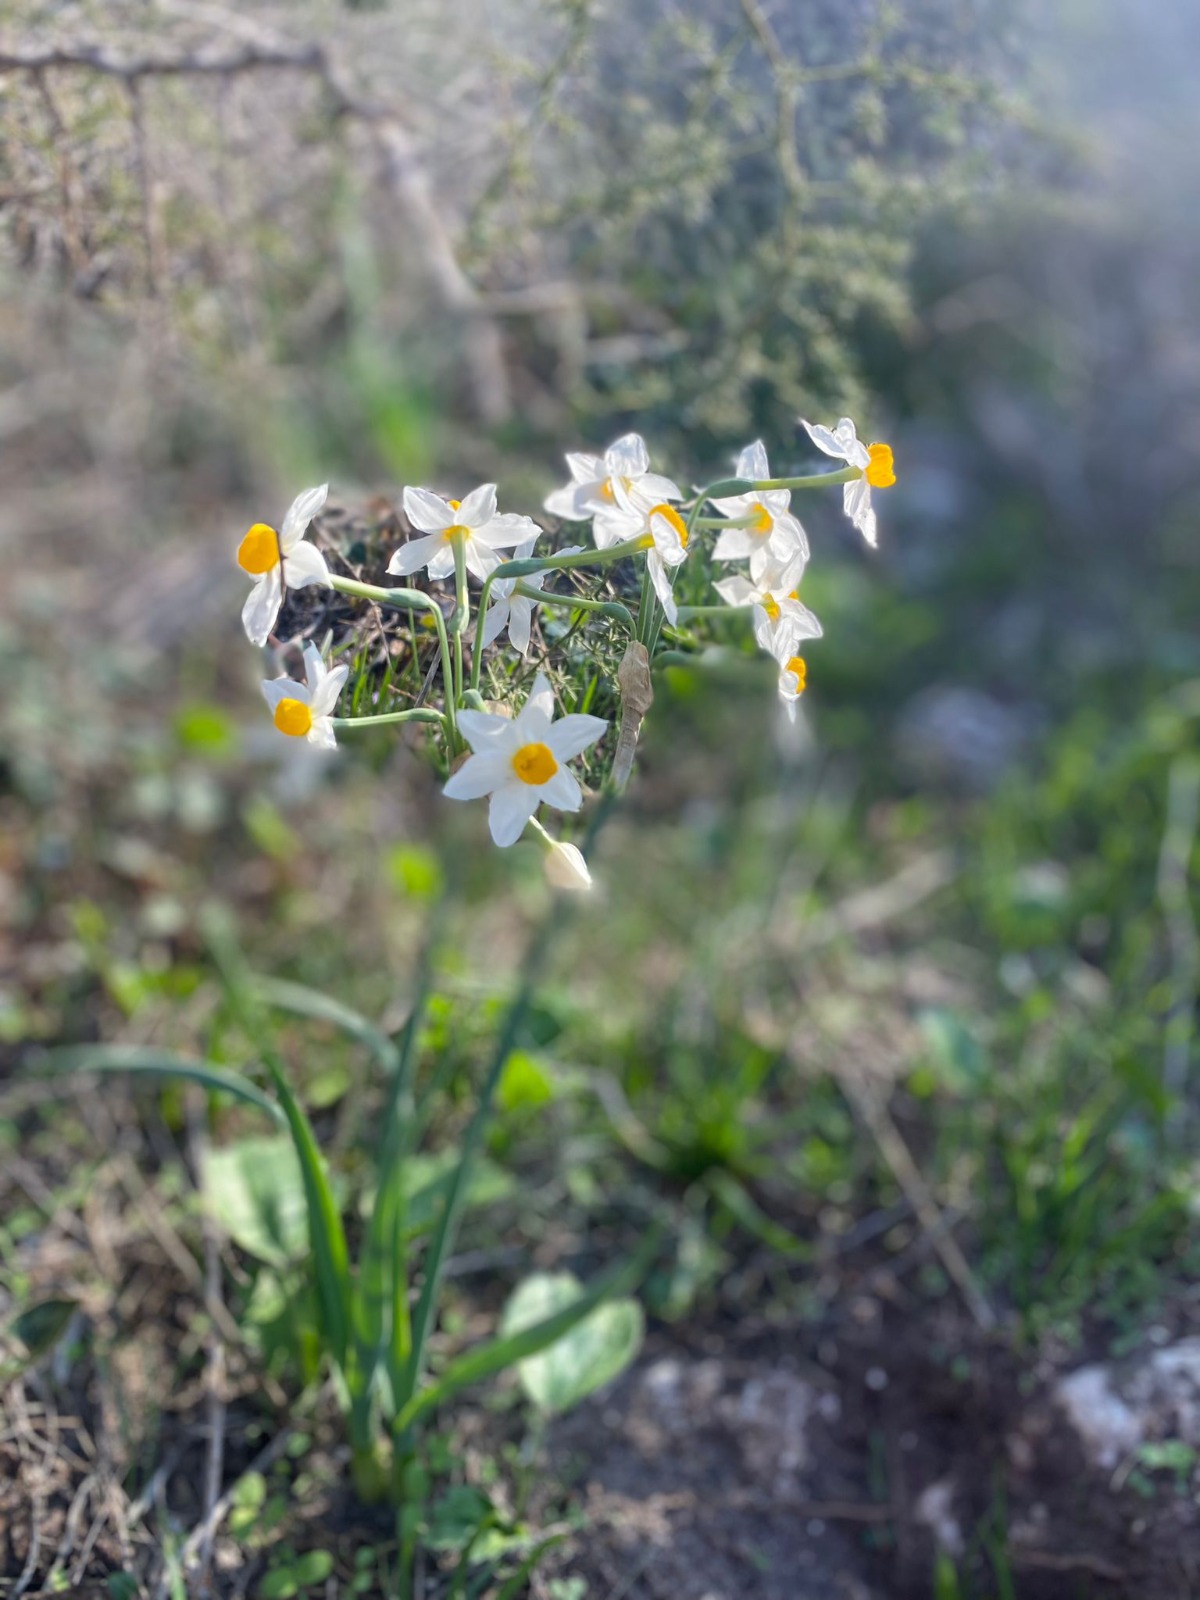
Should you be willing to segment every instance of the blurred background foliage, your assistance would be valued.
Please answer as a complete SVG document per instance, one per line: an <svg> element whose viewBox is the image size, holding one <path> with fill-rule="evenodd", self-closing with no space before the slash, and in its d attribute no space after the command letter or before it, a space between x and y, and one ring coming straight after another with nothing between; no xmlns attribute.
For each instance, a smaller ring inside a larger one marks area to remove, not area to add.
<svg viewBox="0 0 1200 1600"><path fill-rule="evenodd" d="M642 429L662 470L699 483L760 435L778 471L806 464L794 417L855 412L868 435L893 440L901 483L883 503L878 559L859 549L833 503L802 507L815 549L805 595L825 623L797 738L776 728L769 681L729 643L697 668L663 675L636 788L595 864L604 891L553 958L535 1041L512 1066L491 1156L522 1179L475 1227L480 1244L634 1229L665 1206L676 1224L677 1255L652 1286L651 1309L675 1317L717 1298L768 1316L820 1310L869 1270L854 1253L869 1238L933 1297L953 1292L875 1117L880 1102L962 1239L985 1294L1034 1340L1135 1330L1193 1271L1195 757L1200 675L1200 214L1188 204L1200 19L1185 4L1157 8L1151 28L1131 0L1035 6L1020 0L515 0L223 6L192 0L0 0L0 530L5 558L0 630L0 1036L7 1044L85 1034L211 1046L213 1004L197 915L215 900L234 913L253 966L337 992L396 1027L434 893L448 878L457 906L423 1069L452 1093L432 1132L452 1144L520 930L542 897L525 851L488 852L477 816L443 806L411 752L378 733L347 743L335 766L295 760L263 721L230 551L245 526L328 474L352 527L383 517L406 480L458 489L494 476L508 508L535 513L565 450ZM348 1173L377 1089L352 1051L287 1024L281 1044ZM54 1186L89 1146L47 1111L40 1125L0 1119L0 1139L28 1141ZM38 1218L26 1205L3 1233L6 1293L19 1299L44 1269L19 1255ZM174 1138L178 1106L139 1110Z"/></svg>

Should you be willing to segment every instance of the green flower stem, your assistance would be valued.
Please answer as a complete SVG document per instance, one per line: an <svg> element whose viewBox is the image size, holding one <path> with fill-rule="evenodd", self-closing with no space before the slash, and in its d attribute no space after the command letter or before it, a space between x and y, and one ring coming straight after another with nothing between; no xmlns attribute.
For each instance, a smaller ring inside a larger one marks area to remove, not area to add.
<svg viewBox="0 0 1200 1600"><path fill-rule="evenodd" d="M690 620L699 617L713 616L748 615L753 606L748 605L738 606L726 604L715 605L679 606L677 615L680 621Z"/></svg>
<svg viewBox="0 0 1200 1600"><path fill-rule="evenodd" d="M393 713L370 715L359 718L331 718L334 729L341 731L374 725L396 724L408 722L445 724L446 718L444 713L432 707L419 707Z"/></svg>
<svg viewBox="0 0 1200 1600"><path fill-rule="evenodd" d="M456 706L460 703L465 685L463 671L463 635L469 621L470 610L465 555L465 539L460 533L453 540L455 562L456 594L456 607L450 622L450 630L454 638L455 676L453 693Z"/></svg>
<svg viewBox="0 0 1200 1600"><path fill-rule="evenodd" d="M457 748L458 742L454 687L451 658L445 620L441 608L432 597L414 589L402 588L387 589L358 582L332 573L329 582L335 590L356 597L400 608L406 607L431 613L437 629L446 697L445 717L452 754Z"/></svg>
<svg viewBox="0 0 1200 1600"><path fill-rule="evenodd" d="M737 518L730 518L698 516L694 522L689 524L689 528L728 528L749 527L757 524L758 518L754 516L748 516Z"/></svg>
<svg viewBox="0 0 1200 1600"><path fill-rule="evenodd" d="M647 548L642 535L606 549L585 550L572 554L539 558L533 557L506 561L497 566L484 583L478 613L481 618L486 616L492 583L496 580L529 577L541 572L599 566L639 553ZM477 690L479 686L482 652L477 648L473 651L471 687Z"/></svg>
<svg viewBox="0 0 1200 1600"><path fill-rule="evenodd" d="M638 609L638 641L651 650L649 635L652 628L657 607L657 598L650 580L648 561L643 570Z"/></svg>
<svg viewBox="0 0 1200 1600"><path fill-rule="evenodd" d="M531 576L538 572L604 565L648 549L647 535L640 535L610 547L585 550L570 554L516 559L502 563L493 571L492 578L519 578Z"/></svg>
<svg viewBox="0 0 1200 1600"><path fill-rule="evenodd" d="M634 618L627 608L618 602L590 600L570 595L563 595L547 592L518 583L513 592L549 605L557 605L574 610L589 611L604 615L622 623L633 633L635 626Z"/></svg>
<svg viewBox="0 0 1200 1600"><path fill-rule="evenodd" d="M841 470L817 474L764 480L728 479L711 484L702 490L695 503L697 507L712 497L729 498L760 491L788 489L818 489L848 483L856 480L863 475L862 469L850 465Z"/></svg>

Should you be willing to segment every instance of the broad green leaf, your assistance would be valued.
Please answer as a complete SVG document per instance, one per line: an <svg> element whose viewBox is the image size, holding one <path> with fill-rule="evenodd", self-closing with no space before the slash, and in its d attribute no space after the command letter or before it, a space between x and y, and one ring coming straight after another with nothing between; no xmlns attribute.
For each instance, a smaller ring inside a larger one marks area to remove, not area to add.
<svg viewBox="0 0 1200 1600"><path fill-rule="evenodd" d="M640 1305L630 1298L596 1305L562 1336L517 1364L519 1378L528 1395L541 1410L550 1414L563 1412L618 1375L635 1358L643 1338L644 1322ZM586 1293L573 1273L535 1274L520 1284L509 1299L501 1323L501 1337L527 1331L579 1306Z"/></svg>
<svg viewBox="0 0 1200 1600"><path fill-rule="evenodd" d="M333 1571L334 1561L332 1554L324 1550L310 1550L298 1558L291 1568L298 1584L302 1588L323 1584Z"/></svg>
<svg viewBox="0 0 1200 1600"><path fill-rule="evenodd" d="M538 1108L553 1099L555 1091L553 1081L543 1066L528 1052L517 1050L510 1055L503 1070L497 1096L499 1105L506 1111Z"/></svg>
<svg viewBox="0 0 1200 1600"><path fill-rule="evenodd" d="M308 1244L306 1195L300 1163L291 1136L284 1134L243 1139L232 1145L207 1151L203 1160L202 1184L212 1211L227 1234L248 1253L277 1268L302 1260Z"/></svg>
<svg viewBox="0 0 1200 1600"><path fill-rule="evenodd" d="M534 1356L561 1339L606 1299L626 1290L641 1279L658 1244L658 1233L651 1231L635 1258L609 1271L584 1291L572 1277L576 1289L571 1299L540 1320L500 1335L448 1364L439 1379L411 1398L400 1410L393 1427L400 1433L427 1412L436 1408L461 1389ZM632 1358L641 1339L641 1313L635 1302L620 1302L633 1306L637 1321L636 1338L626 1360ZM626 1313L626 1340L632 1329L633 1318Z"/></svg>
<svg viewBox="0 0 1200 1600"><path fill-rule="evenodd" d="M240 1074L212 1064L153 1048L129 1045L88 1045L54 1049L30 1068L36 1074L89 1072L138 1074L152 1077L180 1079L196 1083L209 1090L223 1093L266 1112L276 1123L284 1120L279 1106L251 1082Z"/></svg>

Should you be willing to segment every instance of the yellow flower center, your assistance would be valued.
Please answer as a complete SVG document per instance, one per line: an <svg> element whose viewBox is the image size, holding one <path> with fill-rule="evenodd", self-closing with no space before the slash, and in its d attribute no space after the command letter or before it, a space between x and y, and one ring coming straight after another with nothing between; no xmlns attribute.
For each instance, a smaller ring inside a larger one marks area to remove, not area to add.
<svg viewBox="0 0 1200 1600"><path fill-rule="evenodd" d="M771 623L777 623L781 616L781 608L774 596L768 594L763 598L762 605Z"/></svg>
<svg viewBox="0 0 1200 1600"><path fill-rule="evenodd" d="M797 693L800 694L804 692L806 685L806 663L802 658L794 656L786 662L785 671L794 674L797 680Z"/></svg>
<svg viewBox="0 0 1200 1600"><path fill-rule="evenodd" d="M457 537L469 535L469 531L464 525L454 524L445 529L442 536L446 542L453 542ZM446 502L452 510L458 510L461 505L460 501L452 499Z"/></svg>
<svg viewBox="0 0 1200 1600"><path fill-rule="evenodd" d="M896 481L893 453L889 445L881 443L871 443L868 448L870 460L864 472L867 482L873 487L882 489L894 485Z"/></svg>
<svg viewBox="0 0 1200 1600"><path fill-rule="evenodd" d="M762 504L756 506L751 514L751 519L748 525L749 531L762 535L767 535L772 531L774 524L774 519L770 511Z"/></svg>
<svg viewBox="0 0 1200 1600"><path fill-rule="evenodd" d="M524 783L535 786L548 782L558 770L558 764L551 750L544 743L536 742L522 746L513 756L512 763L515 772Z"/></svg>
<svg viewBox="0 0 1200 1600"><path fill-rule="evenodd" d="M669 504L664 502L653 507L649 515L651 520L656 516L662 516L670 523L679 537L681 545L686 548L688 541L688 532L686 524L677 510Z"/></svg>
<svg viewBox="0 0 1200 1600"><path fill-rule="evenodd" d="M259 576L269 571L281 561L279 536L276 530L269 525L257 523L250 528L239 545L237 556L238 563L248 575Z"/></svg>
<svg viewBox="0 0 1200 1600"><path fill-rule="evenodd" d="M277 706L274 715L274 724L279 731L291 737L305 737L313 726L313 717L311 708L307 703L291 698L283 698Z"/></svg>

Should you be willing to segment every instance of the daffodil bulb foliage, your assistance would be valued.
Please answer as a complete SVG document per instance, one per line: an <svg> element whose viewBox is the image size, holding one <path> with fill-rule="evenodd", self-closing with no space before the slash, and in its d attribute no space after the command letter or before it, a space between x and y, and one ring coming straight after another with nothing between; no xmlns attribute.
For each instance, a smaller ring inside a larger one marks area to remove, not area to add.
<svg viewBox="0 0 1200 1600"><path fill-rule="evenodd" d="M879 532L871 495L896 481L892 451L882 443L862 444L851 418L830 427L804 422L800 440L838 463L834 469L775 477L762 440L739 452L729 474L690 491L660 470L640 434L626 433L601 453L568 453L569 481L544 496L549 529L521 511L501 510L494 482L452 493L450 487L408 486L400 499L411 533L380 559L370 582L322 528L326 486L299 494L278 528L254 522L238 547L236 560L254 584L242 614L247 635L260 646L278 634L282 604L293 591L320 584L339 592L336 606L287 606L283 630L323 631L325 648L304 644L305 681L276 677L262 686L278 734L329 749L359 726L386 724L411 735L440 771L450 801L486 801L491 838L505 849L526 835L540 842L546 876L557 889L586 889L592 881L570 821L587 810L588 797L622 789L633 768L639 730L653 698L654 661L740 640L772 658L782 708L792 717L808 681L807 648L823 630L803 595L811 543L794 505L796 495L842 487L844 509L872 547ZM348 712L334 715L353 660L355 676ZM572 544L560 524L587 531Z"/></svg>

